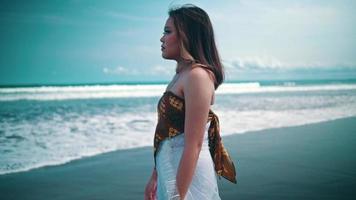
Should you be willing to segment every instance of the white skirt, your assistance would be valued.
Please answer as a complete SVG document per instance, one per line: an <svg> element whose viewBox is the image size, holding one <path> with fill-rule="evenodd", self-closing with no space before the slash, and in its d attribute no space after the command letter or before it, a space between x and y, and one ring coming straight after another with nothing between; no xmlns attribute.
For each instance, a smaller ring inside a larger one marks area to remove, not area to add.
<svg viewBox="0 0 356 200"><path fill-rule="evenodd" d="M176 176L182 154L184 147L184 132L170 139L168 138L161 142L160 147L156 156L157 185L157 195L158 200L166 200L179 199L179 196L176 185ZM217 176L214 169L214 164L210 154L208 143L208 128L211 123L207 123L203 144L197 163L193 178L186 195L185 200L220 200L220 198L217 183Z"/></svg>

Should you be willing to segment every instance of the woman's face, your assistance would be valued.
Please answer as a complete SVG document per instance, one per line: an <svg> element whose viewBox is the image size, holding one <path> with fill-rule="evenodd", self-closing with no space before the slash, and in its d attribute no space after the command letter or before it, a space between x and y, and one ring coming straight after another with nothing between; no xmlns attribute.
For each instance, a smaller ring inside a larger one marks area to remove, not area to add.
<svg viewBox="0 0 356 200"><path fill-rule="evenodd" d="M166 59L171 59L178 60L180 56L179 45L179 41L178 41L176 29L175 29L173 20L172 18L168 18L164 27L164 31L163 35L160 40L162 42L161 49L162 53L162 57Z"/></svg>

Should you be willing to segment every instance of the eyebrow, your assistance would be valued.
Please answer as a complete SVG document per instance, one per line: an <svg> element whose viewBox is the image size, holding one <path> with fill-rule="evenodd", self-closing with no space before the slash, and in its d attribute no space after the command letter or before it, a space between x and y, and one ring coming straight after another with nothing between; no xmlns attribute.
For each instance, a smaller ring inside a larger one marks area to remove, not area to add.
<svg viewBox="0 0 356 200"><path fill-rule="evenodd" d="M165 26L164 29L168 29L166 28L170 29L172 27L168 26Z"/></svg>

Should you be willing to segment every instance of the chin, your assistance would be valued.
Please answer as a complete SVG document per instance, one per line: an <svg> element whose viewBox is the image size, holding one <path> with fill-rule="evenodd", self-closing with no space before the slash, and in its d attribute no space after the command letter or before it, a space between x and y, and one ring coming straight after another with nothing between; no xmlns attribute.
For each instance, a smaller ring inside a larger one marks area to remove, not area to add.
<svg viewBox="0 0 356 200"><path fill-rule="evenodd" d="M162 53L162 57L165 59L170 60L177 60L177 57L176 56L168 55L164 53Z"/></svg>
<svg viewBox="0 0 356 200"><path fill-rule="evenodd" d="M162 53L162 57L165 59L169 59L168 60L172 59L172 58Z"/></svg>

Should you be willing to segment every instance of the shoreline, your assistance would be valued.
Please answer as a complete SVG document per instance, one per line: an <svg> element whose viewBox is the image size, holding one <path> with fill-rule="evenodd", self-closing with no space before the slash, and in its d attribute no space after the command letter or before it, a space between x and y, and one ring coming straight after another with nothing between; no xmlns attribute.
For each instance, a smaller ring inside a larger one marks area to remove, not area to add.
<svg viewBox="0 0 356 200"><path fill-rule="evenodd" d="M356 194L353 190L356 185L356 159L353 153L356 149L356 117L349 117L329 121L289 127L275 128L258 131L253 131L243 134L236 134L222 137L223 142L235 164L237 171L237 185L228 182L222 178L218 181L221 199L352 199ZM143 199L144 188L153 167L153 151L151 146L131 149L118 150L79 159L60 165L42 167L26 171L0 175L0 196L7 199Z"/></svg>
<svg viewBox="0 0 356 200"><path fill-rule="evenodd" d="M89 158L98 156L109 153L124 151L129 150L133 150L143 148L154 148L152 147L145 146L141 147L136 147L125 149L119 149L110 151L88 156L85 156L60 163L56 164L51 164L39 166L24 170L21 170L13 172L8 173L0 174L0 176L21 173L28 172L42 168L59 166L69 164L76 161ZM342 117L334 119L327 120L325 121L315 122L311 122L306 124L296 125L278 127L272 128L268 128L260 130L253 130L235 134L230 134L222 137L222 138L229 137L234 137L235 135L254 134L258 134L267 131L277 129L298 127L303 126L316 124L334 121L334 120L338 120L356 117L356 116L348 116L346 117Z"/></svg>

